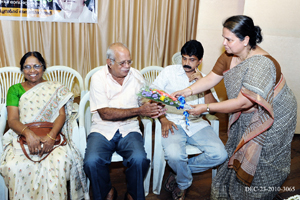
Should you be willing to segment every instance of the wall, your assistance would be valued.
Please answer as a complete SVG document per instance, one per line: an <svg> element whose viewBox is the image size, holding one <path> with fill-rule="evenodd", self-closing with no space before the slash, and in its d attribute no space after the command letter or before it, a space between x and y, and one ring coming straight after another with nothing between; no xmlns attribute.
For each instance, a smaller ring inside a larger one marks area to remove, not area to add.
<svg viewBox="0 0 300 200"><path fill-rule="evenodd" d="M197 30L197 40L201 41L205 49L205 53L202 68L203 73L207 73L211 70L220 54L224 51L222 44L223 40L222 35L222 24L225 19L233 15L243 14L251 17L256 25L261 27L263 35L263 42L259 45L271 54L280 64L282 68L282 72L286 79L289 86L293 91L296 96L298 103L298 119L300 118L300 92L299 88L300 84L300 67L298 66L300 62L300 11L299 13L300 4L300 0L214 0L201 0L199 6L199 10ZM216 89L221 99L226 99L225 89L223 83L220 83ZM300 133L300 125L299 120L298 121L296 129L296 133Z"/></svg>

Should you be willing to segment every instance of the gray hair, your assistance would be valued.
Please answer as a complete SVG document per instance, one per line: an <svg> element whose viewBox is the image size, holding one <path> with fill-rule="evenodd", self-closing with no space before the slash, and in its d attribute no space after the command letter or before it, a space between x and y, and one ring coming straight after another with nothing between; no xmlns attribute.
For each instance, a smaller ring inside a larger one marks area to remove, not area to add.
<svg viewBox="0 0 300 200"><path fill-rule="evenodd" d="M125 44L118 42L111 44L108 48L106 53L107 59L110 59L112 63L113 64L114 64L115 56L114 46L120 46L125 48L128 49L128 48Z"/></svg>
<svg viewBox="0 0 300 200"><path fill-rule="evenodd" d="M108 49L106 53L107 55L107 59L110 59L112 63L113 64L114 64L115 56L114 50L110 49Z"/></svg>

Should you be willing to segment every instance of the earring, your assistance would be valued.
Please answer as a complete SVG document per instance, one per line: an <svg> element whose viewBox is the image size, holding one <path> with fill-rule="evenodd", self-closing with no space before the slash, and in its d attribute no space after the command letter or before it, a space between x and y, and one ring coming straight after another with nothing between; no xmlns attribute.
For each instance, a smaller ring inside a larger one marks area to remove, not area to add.
<svg viewBox="0 0 300 200"><path fill-rule="evenodd" d="M247 45L248 44L244 44L245 48Z"/></svg>

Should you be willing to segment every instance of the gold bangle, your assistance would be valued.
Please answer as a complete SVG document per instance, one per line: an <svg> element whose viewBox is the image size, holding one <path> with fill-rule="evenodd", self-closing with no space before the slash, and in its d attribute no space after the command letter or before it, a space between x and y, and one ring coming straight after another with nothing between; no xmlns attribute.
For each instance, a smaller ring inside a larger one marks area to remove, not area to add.
<svg viewBox="0 0 300 200"><path fill-rule="evenodd" d="M47 135L48 137L53 140L56 141L54 138L52 138L48 133Z"/></svg>
<svg viewBox="0 0 300 200"><path fill-rule="evenodd" d="M25 129L29 127L27 126L26 126L22 129L21 134L22 135Z"/></svg>
<svg viewBox="0 0 300 200"><path fill-rule="evenodd" d="M186 87L189 88L191 91L191 95L193 95L193 91L190 87Z"/></svg>

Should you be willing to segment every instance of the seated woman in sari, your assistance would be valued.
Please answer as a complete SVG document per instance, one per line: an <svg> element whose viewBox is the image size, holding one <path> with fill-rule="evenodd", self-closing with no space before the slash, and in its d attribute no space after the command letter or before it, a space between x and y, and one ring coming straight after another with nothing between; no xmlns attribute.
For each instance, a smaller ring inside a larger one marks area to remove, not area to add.
<svg viewBox="0 0 300 200"><path fill-rule="evenodd" d="M82 159L71 138L72 129L71 122L75 118L71 116L72 110L73 94L64 86L57 82L47 81L42 78L43 74L46 69L46 64L44 59L39 52L28 52L22 58L20 62L21 71L24 73L25 81L11 86L8 91L7 98L8 124L10 128L5 134L3 138L4 151L0 163L0 172L4 179L5 183L9 190L10 199L67 199L67 181L70 180L70 193L71 199L78 199L89 198L88 196L82 164ZM17 140L19 135L25 136L30 156L32 160L40 160L44 153L49 152L54 146L55 139L60 130L67 138L67 145L57 147L42 162L32 162L25 156ZM25 125L32 122L45 122L53 122L53 127L46 137L39 137Z"/></svg>
<svg viewBox="0 0 300 200"><path fill-rule="evenodd" d="M193 85L183 90L173 93L174 96L182 95L187 96L205 91L219 83L223 78L228 96L228 100L219 103L203 104L195 106L195 108L188 111L191 114L200 114L207 111L225 113L230 113L230 118L228 128L228 139L226 145L226 149L230 159L220 166L217 174L212 182L211 199L243 199L272 200L280 190L280 188L289 174L290 170L291 154L291 143L295 130L297 119L297 104L295 96L288 86L282 74L279 63L267 52L258 45L262 40L261 30L258 26L254 26L253 20L249 16L239 15L230 17L224 22L223 27L224 46L226 51L220 56L211 72L205 77L199 80Z"/></svg>

